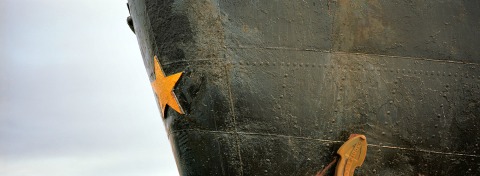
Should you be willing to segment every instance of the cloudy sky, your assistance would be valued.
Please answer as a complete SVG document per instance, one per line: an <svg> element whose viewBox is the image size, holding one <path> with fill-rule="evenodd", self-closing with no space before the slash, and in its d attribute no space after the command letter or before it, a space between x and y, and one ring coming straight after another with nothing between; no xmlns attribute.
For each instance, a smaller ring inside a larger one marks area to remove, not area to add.
<svg viewBox="0 0 480 176"><path fill-rule="evenodd" d="M128 27L125 20L128 15L126 0L4 0L0 0L0 176L83 176L178 175L174 159L142 60L135 37Z"/></svg>

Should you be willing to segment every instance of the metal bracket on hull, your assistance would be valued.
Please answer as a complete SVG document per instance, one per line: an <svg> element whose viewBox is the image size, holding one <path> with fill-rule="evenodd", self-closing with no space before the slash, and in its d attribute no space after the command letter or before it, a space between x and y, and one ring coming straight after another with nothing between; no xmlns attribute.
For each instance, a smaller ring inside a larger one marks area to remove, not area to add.
<svg viewBox="0 0 480 176"><path fill-rule="evenodd" d="M316 176L325 176L332 166L337 163L337 166L335 172L335 176L353 176L354 172L356 168L362 165L366 157L367 147L367 143L365 135L355 134L351 134L348 140L341 146L337 152L340 157L340 161L337 162L338 158L336 155L333 160L333 161L328 164L325 168L317 173Z"/></svg>
<svg viewBox="0 0 480 176"><path fill-rule="evenodd" d="M352 134L349 139L349 140L344 143L337 152L340 155L340 159L337 165L335 176L352 176L356 168L362 165L365 159L367 150L367 145L366 136L357 134Z"/></svg>

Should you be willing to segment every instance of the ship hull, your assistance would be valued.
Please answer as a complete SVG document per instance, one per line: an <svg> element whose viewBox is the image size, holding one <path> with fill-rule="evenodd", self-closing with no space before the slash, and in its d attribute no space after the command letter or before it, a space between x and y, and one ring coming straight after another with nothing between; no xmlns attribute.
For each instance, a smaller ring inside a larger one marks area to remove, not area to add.
<svg viewBox="0 0 480 176"><path fill-rule="evenodd" d="M471 1L416 2L404 1L320 1L316 0L294 1L237 1L209 0L182 1L130 0L129 4L135 31L150 80L155 80L154 59L156 55L166 75L184 72L173 91L186 114L181 114L167 106L163 117L180 175L315 175L333 160L338 149L350 134L363 134L367 137L368 149L365 163L356 171L356 175L473 175L480 171L480 49L480 3Z"/></svg>

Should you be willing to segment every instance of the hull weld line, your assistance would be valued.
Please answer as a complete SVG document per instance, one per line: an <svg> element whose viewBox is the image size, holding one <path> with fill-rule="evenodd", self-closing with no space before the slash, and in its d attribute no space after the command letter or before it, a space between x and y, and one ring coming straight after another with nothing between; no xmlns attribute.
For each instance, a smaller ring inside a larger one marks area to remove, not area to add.
<svg viewBox="0 0 480 176"><path fill-rule="evenodd" d="M306 137L291 136L287 135L273 134L262 133L244 132L238 132L220 131L216 131L192 129L187 129L185 130L179 130L170 132L170 133L187 132L191 131L198 132L211 133L224 134L233 135L238 134L243 135L264 136L269 136L287 138L292 138L306 140L312 140L321 142L322 144L343 143L344 141L329 140L323 139L314 138ZM391 146L372 144L367 144L368 146L373 147L383 148L390 149L399 150L410 151L427 153L434 154L449 155L456 156L471 157L480 158L480 155L466 154L462 153L444 152L429 150L414 148L399 147L395 146Z"/></svg>
<svg viewBox="0 0 480 176"><path fill-rule="evenodd" d="M269 46L265 47L251 46L243 46L241 45L237 47L228 47L226 48L235 49L254 49L275 50L279 50L300 51L307 51L324 53L341 54L353 55L368 56L386 57L391 58L405 59L420 60L436 62L453 63L457 64L476 65L480 65L479 63L475 63L460 61L435 59L423 58L405 56L385 55L380 54L360 53L356 53L337 51L333 51L323 50L312 48L299 48L283 47L279 46L275 47Z"/></svg>

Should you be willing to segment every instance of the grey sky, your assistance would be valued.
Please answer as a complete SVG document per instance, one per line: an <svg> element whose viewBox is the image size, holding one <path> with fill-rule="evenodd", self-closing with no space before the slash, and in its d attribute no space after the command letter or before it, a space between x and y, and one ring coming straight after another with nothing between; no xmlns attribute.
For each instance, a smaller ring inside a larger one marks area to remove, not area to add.
<svg viewBox="0 0 480 176"><path fill-rule="evenodd" d="M128 13L125 0L93 0L71 1L49 0L1 0L0 5L0 166L0 176L73 176L178 175L169 143L142 61L136 39L125 22Z"/></svg>

